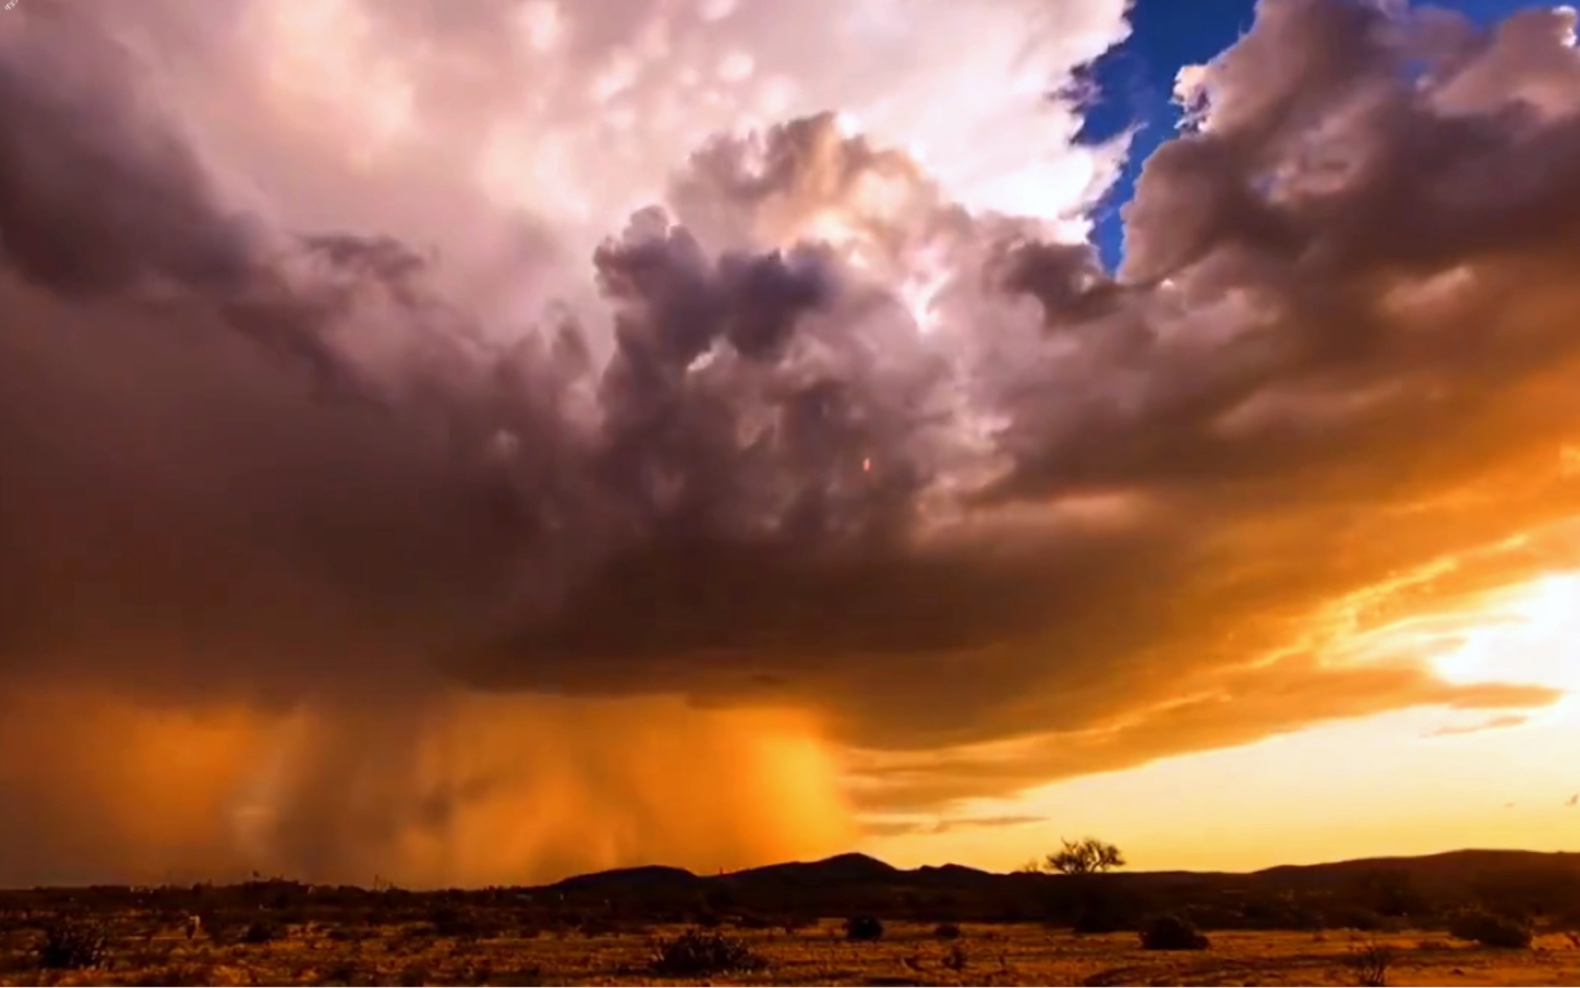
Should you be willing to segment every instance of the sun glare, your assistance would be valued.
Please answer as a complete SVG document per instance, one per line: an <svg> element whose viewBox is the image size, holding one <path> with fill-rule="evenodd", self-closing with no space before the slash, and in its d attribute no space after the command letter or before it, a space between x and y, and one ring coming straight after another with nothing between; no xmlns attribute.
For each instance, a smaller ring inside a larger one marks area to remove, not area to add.
<svg viewBox="0 0 1580 988"><path fill-rule="evenodd" d="M1538 684L1573 693L1580 693L1580 572L1546 576L1494 600L1480 616L1477 625L1466 633L1462 645L1433 659L1434 668L1443 678L1458 683L1497 681Z"/></svg>

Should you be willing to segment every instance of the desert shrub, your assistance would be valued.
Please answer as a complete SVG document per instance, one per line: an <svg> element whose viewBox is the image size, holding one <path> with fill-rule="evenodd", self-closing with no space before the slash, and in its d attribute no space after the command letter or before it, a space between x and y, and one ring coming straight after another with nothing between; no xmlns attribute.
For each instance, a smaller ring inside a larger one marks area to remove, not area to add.
<svg viewBox="0 0 1580 988"><path fill-rule="evenodd" d="M945 922L937 925L934 930L934 936L939 939L948 940L960 939L962 932L958 924L950 922Z"/></svg>
<svg viewBox="0 0 1580 988"><path fill-rule="evenodd" d="M238 926L237 918L232 914L220 912L216 910L205 910L197 914L198 921L194 928L203 932L213 944L220 945L229 943L234 939Z"/></svg>
<svg viewBox="0 0 1580 988"><path fill-rule="evenodd" d="M845 924L845 931L846 939L852 941L875 941L881 939L884 933L883 923L878 918L871 916L856 916L848 919Z"/></svg>
<svg viewBox="0 0 1580 988"><path fill-rule="evenodd" d="M1351 966L1355 972L1357 984L1366 988L1386 988L1388 969L1392 959L1391 951L1383 945L1373 944L1355 952L1350 959Z"/></svg>
<svg viewBox="0 0 1580 988"><path fill-rule="evenodd" d="M470 932L471 925L468 917L458 908L449 904L439 904L430 909L426 918L436 934L445 937L455 937L464 936Z"/></svg>
<svg viewBox="0 0 1580 988"><path fill-rule="evenodd" d="M99 926L83 922L56 922L45 929L43 939L37 950L38 967L55 970L73 970L97 967L103 960L107 950L107 937Z"/></svg>
<svg viewBox="0 0 1580 988"><path fill-rule="evenodd" d="M1155 917L1147 923L1140 933L1142 948L1149 950L1200 950L1209 948L1209 940L1188 921L1174 914L1164 914Z"/></svg>
<svg viewBox="0 0 1580 988"><path fill-rule="evenodd" d="M742 941L717 933L692 930L659 944L650 966L652 973L662 976L684 978L731 972L761 970L766 964L765 960Z"/></svg>
<svg viewBox="0 0 1580 988"><path fill-rule="evenodd" d="M1461 914L1453 919L1449 928L1450 934L1459 939L1471 941L1489 947L1508 949L1523 949L1531 947L1533 932L1528 926L1514 919L1483 911L1473 911Z"/></svg>
<svg viewBox="0 0 1580 988"><path fill-rule="evenodd" d="M240 942L250 945L260 945L270 943L282 937L282 929L277 924L262 920L258 920L250 923L244 928L239 937Z"/></svg>

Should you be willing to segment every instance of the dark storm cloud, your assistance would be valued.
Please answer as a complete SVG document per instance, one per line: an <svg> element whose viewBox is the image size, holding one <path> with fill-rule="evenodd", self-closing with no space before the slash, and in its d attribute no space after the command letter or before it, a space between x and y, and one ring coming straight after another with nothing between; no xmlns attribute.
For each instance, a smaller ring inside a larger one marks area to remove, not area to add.
<svg viewBox="0 0 1580 988"><path fill-rule="evenodd" d="M207 181L193 157L129 91L103 86L102 74L127 71L123 53L109 43L52 44L39 30L8 42L7 58L0 66L0 110L8 124L0 150L5 256L12 268L27 278L64 293L80 295L117 291L152 276L167 276L188 286L236 290L250 273L247 246L240 225L216 213L207 196ZM33 80L48 77L47 87Z"/></svg>
<svg viewBox="0 0 1580 988"><path fill-rule="evenodd" d="M682 692L705 704L788 703L823 712L841 742L905 755L874 805L924 805L1407 705L1520 706L1551 700L1543 689L1445 685L1411 662L1358 668L1324 657L1375 606L1449 595L1449 576L1400 577L1571 514L1577 492L1558 476L1558 447L1580 424L1560 385L1575 369L1580 298L1569 278L1580 221L1580 103L1562 15L1530 12L1488 36L1446 17L1415 20L1342 0L1264 2L1254 31L1206 71L1201 127L1156 152L1128 212L1126 268L1110 277L1084 247L1039 242L1023 223L953 207L902 155L874 151L823 115L706 148L674 183L671 210L645 209L592 257L613 353L596 359L585 312L504 344L435 281L441 260L374 232L276 231L231 212L175 129L139 103L139 80L81 25L11 29L0 52L0 299L11 322L1 341L0 664L15 682L71 675L161 697L287 697L307 690L389 688L438 673L494 688L600 694ZM926 253L954 268L926 333L886 280ZM766 250L758 241L833 211L874 246L861 264L816 239ZM1505 556L1458 578L1455 594L1530 574L1532 564ZM1015 741L1018 755L915 752ZM881 209L868 178L904 194Z"/></svg>

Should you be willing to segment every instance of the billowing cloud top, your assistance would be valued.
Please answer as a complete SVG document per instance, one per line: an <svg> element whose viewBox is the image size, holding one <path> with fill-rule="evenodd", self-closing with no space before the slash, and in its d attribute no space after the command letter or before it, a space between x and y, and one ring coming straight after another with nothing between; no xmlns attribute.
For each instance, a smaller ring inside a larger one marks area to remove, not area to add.
<svg viewBox="0 0 1580 988"><path fill-rule="evenodd" d="M919 3L913 20L882 3L527 4L151 3L144 9L31 1L0 23L0 428L0 695L82 683L143 704L274 709L379 694L396 707L450 689L588 696L683 695L704 706L808 710L851 758L858 802L869 809L914 809L1351 715L1418 704L1516 708L1553 699L1535 687L1444 684L1413 654L1360 654L1366 629L1448 607L1565 559L1577 492L1560 453L1575 438L1580 193L1580 70L1572 12L1527 10L1487 33L1446 12L1340 0L1263 0L1252 32L1181 86L1191 126L1148 160L1126 218L1125 264L1109 273L1080 237L1082 210L1110 177L1120 146L1044 156L1024 136L1033 119L1061 146L1079 121L1066 81L1123 32L1122 4Z"/></svg>

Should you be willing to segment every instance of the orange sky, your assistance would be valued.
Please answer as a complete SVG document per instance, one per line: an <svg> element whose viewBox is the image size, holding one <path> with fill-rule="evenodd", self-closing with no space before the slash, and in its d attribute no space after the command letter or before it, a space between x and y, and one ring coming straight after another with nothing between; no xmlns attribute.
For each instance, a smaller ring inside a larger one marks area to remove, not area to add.
<svg viewBox="0 0 1580 988"><path fill-rule="evenodd" d="M1574 764L1561 753L1580 750L1580 577L1558 573L1500 595L1481 613L1457 614L1455 623L1468 631L1468 641L1437 656L1433 664L1454 681L1523 681L1564 690L1566 699L1535 713L1504 714L1421 710L1384 714L1286 734L1241 747L1164 759L1140 767L1038 787L1012 799L980 801L959 815L999 824L975 826L924 821L918 833L868 838L869 852L905 866L961 860L1006 870L1039 856L1063 837L1097 834L1122 845L1135 869L1240 870L1364 857L1433 853L1469 847L1580 851L1580 809L1569 803L1580 787Z"/></svg>

